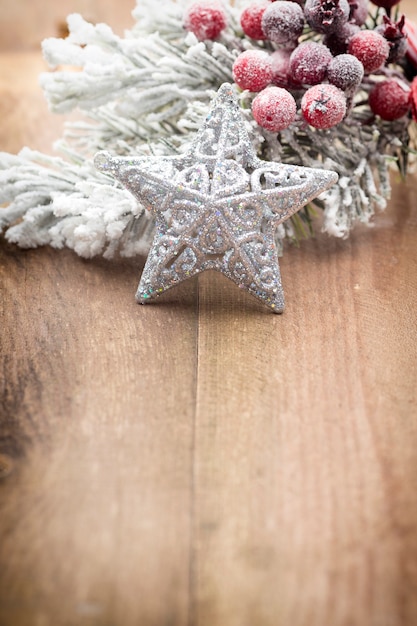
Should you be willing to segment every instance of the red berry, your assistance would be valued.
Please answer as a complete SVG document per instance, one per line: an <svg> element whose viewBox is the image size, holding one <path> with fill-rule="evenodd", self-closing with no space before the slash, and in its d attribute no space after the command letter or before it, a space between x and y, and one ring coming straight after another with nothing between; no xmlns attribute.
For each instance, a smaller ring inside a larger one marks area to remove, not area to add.
<svg viewBox="0 0 417 626"><path fill-rule="evenodd" d="M184 27L195 35L200 41L216 39L225 28L227 24L226 14L220 3L215 0L200 0L189 7L184 16Z"/></svg>
<svg viewBox="0 0 417 626"><path fill-rule="evenodd" d="M300 44L292 53L290 60L290 77L297 82L312 85L320 83L324 80L326 76L327 68L333 57L329 49L324 44L313 42L308 42Z"/></svg>
<svg viewBox="0 0 417 626"><path fill-rule="evenodd" d="M324 36L323 42L331 51L335 55L346 53L348 49L349 42L353 35L359 32L360 28L355 24L348 22L336 31Z"/></svg>
<svg viewBox="0 0 417 626"><path fill-rule="evenodd" d="M351 11L349 20L357 25L362 26L365 22L367 18L368 14L368 0L349 0L350 8Z"/></svg>
<svg viewBox="0 0 417 626"><path fill-rule="evenodd" d="M362 62L366 73L370 73L375 71L382 67L388 58L390 49L389 45L385 38L374 30L361 30L352 37L349 43L348 51Z"/></svg>
<svg viewBox="0 0 417 626"><path fill-rule="evenodd" d="M350 6L347 0L306 0L304 9L305 17L310 27L317 32L327 34L337 30L348 21L350 13Z"/></svg>
<svg viewBox="0 0 417 626"><path fill-rule="evenodd" d="M266 9L262 18L262 28L267 38L277 44L282 45L290 44L296 41L302 33L304 25L304 15L300 6L295 2L284 0L280 0L270 4Z"/></svg>
<svg viewBox="0 0 417 626"><path fill-rule="evenodd" d="M236 83L241 89L246 89L253 92L259 92L272 82L272 67L270 57L265 51L259 50L247 50L239 55L235 61L233 67L233 76Z"/></svg>
<svg viewBox="0 0 417 626"><path fill-rule="evenodd" d="M286 128L295 120L297 109L295 100L291 93L285 89L274 86L269 86L258 94L254 99L252 103L252 109L253 117L260 126L269 131L274 132L278 132Z"/></svg>
<svg viewBox="0 0 417 626"><path fill-rule="evenodd" d="M243 32L249 37L256 40L268 39L262 29L261 21L265 10L270 4L269 0L264 0L264 2L258 2L250 5L242 12L240 21Z"/></svg>
<svg viewBox="0 0 417 626"><path fill-rule="evenodd" d="M289 86L292 81L289 76L289 66L291 54L291 50L285 49L280 49L273 52L270 57L271 61L272 69L272 83L277 86L281 87L285 87Z"/></svg>
<svg viewBox="0 0 417 626"><path fill-rule="evenodd" d="M379 83L372 89L369 95L369 104L373 113L380 116L383 120L392 121L401 118L409 111L410 105L410 90L408 86L394 79L390 79Z"/></svg>
<svg viewBox="0 0 417 626"><path fill-rule="evenodd" d="M411 84L411 88L410 101L411 109L413 120L417 122L417 78L414 78Z"/></svg>
<svg viewBox="0 0 417 626"><path fill-rule="evenodd" d="M338 124L344 117L346 113L346 98L343 92L333 85L324 84L314 86L307 90L302 99L301 104L301 108L303 116L308 123L312 126L319 129L328 129Z"/></svg>
<svg viewBox="0 0 417 626"><path fill-rule="evenodd" d="M371 0L374 5L387 9L389 9L398 4L399 4L400 0Z"/></svg>
<svg viewBox="0 0 417 626"><path fill-rule="evenodd" d="M327 69L327 77L330 83L343 90L344 91L353 91L358 87L362 80L364 73L364 69L362 64L355 56L348 54L340 54L332 59Z"/></svg>

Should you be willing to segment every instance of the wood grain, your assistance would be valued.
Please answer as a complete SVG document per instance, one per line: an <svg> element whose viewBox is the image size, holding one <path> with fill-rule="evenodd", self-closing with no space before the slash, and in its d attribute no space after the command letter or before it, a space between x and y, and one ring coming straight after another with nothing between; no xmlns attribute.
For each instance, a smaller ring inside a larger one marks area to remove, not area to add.
<svg viewBox="0 0 417 626"><path fill-rule="evenodd" d="M0 51L38 51L42 40L48 37L61 36L66 27L66 18L68 14L79 13L93 23L105 22L110 24L114 32L120 34L132 24L131 12L135 5L135 0L117 0L117 3L98 0L61 0L57 2L53 0L0 0L1 25L0 30Z"/></svg>
<svg viewBox="0 0 417 626"><path fill-rule="evenodd" d="M99 262L85 263L70 253L59 254L46 250L23 253L2 245L2 266L9 274L4 279L2 326L10 331L3 338L5 401L1 447L15 468L2 487L1 508L2 542L0 548L1 560L0 624L28 624L28 614L52 624L82 623L90 614L101 623L152 624L169 623L165 615L174 614L181 624L187 612L190 527L191 456L196 363L196 342L195 287L187 286L168 307L141 309L135 304L131 294L138 274L136 267Z"/></svg>
<svg viewBox="0 0 417 626"><path fill-rule="evenodd" d="M207 273L167 294L158 304L138 307L133 299L143 260L125 262L83 261L69 251L38 250L24 251L0 241L1 304L0 525L0 626L414 626L417 622L417 368L417 179L413 175L406 184L396 181L389 209L376 217L373 229L358 228L346 242L322 236L286 250L281 266L288 309L281 317L271 314L219 275ZM37 53L1 54L0 85L3 124L0 148L15 151L24 143L47 149L61 122L51 121L36 85L41 62Z"/></svg>

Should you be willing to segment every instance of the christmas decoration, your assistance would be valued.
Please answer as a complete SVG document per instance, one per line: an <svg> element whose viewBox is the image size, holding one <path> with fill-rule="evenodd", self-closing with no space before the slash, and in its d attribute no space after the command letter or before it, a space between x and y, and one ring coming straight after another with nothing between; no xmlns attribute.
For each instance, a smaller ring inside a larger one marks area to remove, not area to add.
<svg viewBox="0 0 417 626"><path fill-rule="evenodd" d="M361 26L365 23L368 16L369 4L369 0L349 0L350 8L350 14L349 19L357 25Z"/></svg>
<svg viewBox="0 0 417 626"><path fill-rule="evenodd" d="M400 0L372 0L373 4L378 5L376 6L382 7L386 9L390 9L396 5L399 4Z"/></svg>
<svg viewBox="0 0 417 626"><path fill-rule="evenodd" d="M417 121L417 78L415 78L412 83L411 86L411 94L410 99L412 118L413 116L414 121Z"/></svg>
<svg viewBox="0 0 417 626"><path fill-rule="evenodd" d="M362 30L352 36L349 43L348 52L356 57L362 62L365 72L369 73L374 72L380 69L388 59L390 47L388 42L382 35L375 31L367 30Z"/></svg>
<svg viewBox="0 0 417 626"><path fill-rule="evenodd" d="M319 129L328 129L340 123L346 114L346 98L343 92L332 84L320 84L312 87L305 92L301 102L301 107L302 113L307 122L312 126Z"/></svg>
<svg viewBox="0 0 417 626"><path fill-rule="evenodd" d="M334 56L347 52L349 43L353 35L360 31L359 25L354 22L347 22L338 29L336 31L325 34L323 38L323 42L330 50Z"/></svg>
<svg viewBox="0 0 417 626"><path fill-rule="evenodd" d="M327 78L330 83L342 90L348 93L354 92L360 84L364 75L364 69L363 65L355 56L348 54L339 54L331 60L327 67Z"/></svg>
<svg viewBox="0 0 417 626"><path fill-rule="evenodd" d="M261 161L255 154L230 85L226 83L221 88L204 125L184 155L171 157L113 157L107 152L98 153L95 160L98 169L115 177L156 215L156 232L141 279L137 294L138 301L144 303L179 283L206 270L217 270L259 299L277 313L282 312L284 304L274 233L277 226L338 180L334 172Z"/></svg>
<svg viewBox="0 0 417 626"><path fill-rule="evenodd" d="M273 52L270 55L272 70L272 84L281 87L289 87L292 85L300 87L293 80L290 74L290 70L289 65L292 52L290 49L279 49Z"/></svg>
<svg viewBox="0 0 417 626"><path fill-rule="evenodd" d="M265 40L267 37L262 28L262 18L266 9L270 4L269 0L263 0L263 2L259 1L248 6L242 13L240 19L240 23L244 34L253 39L258 40Z"/></svg>
<svg viewBox="0 0 417 626"><path fill-rule="evenodd" d="M247 50L239 55L233 65L233 77L236 83L241 89L255 92L259 92L270 84L272 80L272 66L270 57L266 52L259 50Z"/></svg>
<svg viewBox="0 0 417 626"><path fill-rule="evenodd" d="M391 21L391 19L384 15L382 24L376 28L376 31L383 35L383 36L387 41L389 45L389 53L387 63L395 63L403 58L407 51L407 39L405 31L405 16L403 15L398 22Z"/></svg>
<svg viewBox="0 0 417 626"><path fill-rule="evenodd" d="M101 149L122 158L181 157L189 150L215 93L223 83L236 81L238 103L256 156L263 161L333 171L339 176L338 182L276 228L275 244L281 255L284 241L298 241L312 233L315 211L323 211L322 229L333 236L346 237L357 222L368 223L378 208L384 208L390 193L389 167L395 165L404 176L414 158L417 88L414 81L417 63L417 29L402 13L397 2L357 0L253 1L246 0L197 2L140 0L134 11L134 25L122 38L114 34L109 25L88 23L77 13L68 17L69 36L64 39L48 39L42 44L45 58L54 71L41 75L41 84L52 112L65 113L77 109L86 119L68 124L63 138L56 144L57 156L50 156L25 148L18 155L0 154L0 226L7 239L23 247L46 245L71 248L84 257L147 255L154 237L156 217L119 182L94 168L93 155ZM317 78L316 62L303 51L322 50L324 61ZM387 119L388 102L397 104L395 119ZM243 83L240 70L251 68ZM385 95L385 83L392 85ZM298 58L297 70L291 63Z"/></svg>
<svg viewBox="0 0 417 626"><path fill-rule="evenodd" d="M314 85L320 83L325 80L329 63L332 61L333 57L329 49L324 44L313 42L306 42L299 45L291 55L290 60L289 72L293 80L301 84Z"/></svg>
<svg viewBox="0 0 417 626"><path fill-rule="evenodd" d="M337 31L341 27L348 21L350 14L350 6L347 0L306 0L304 10L306 19L310 27L317 32L325 34Z"/></svg>
<svg viewBox="0 0 417 626"><path fill-rule="evenodd" d="M297 107L295 100L288 90L274 86L270 86L257 95L252 103L252 109L253 117L261 127L272 132L277 132L285 129L296 119Z"/></svg>
<svg viewBox="0 0 417 626"><path fill-rule="evenodd" d="M409 87L395 79L379 82L372 90L369 95L369 104L372 111L386 121L393 121L402 117L410 110L410 98L411 92Z"/></svg>
<svg viewBox="0 0 417 626"><path fill-rule="evenodd" d="M195 35L200 41L216 39L226 27L227 23L226 15L220 3L214 0L207 0L196 3L189 7L184 16L184 27Z"/></svg>
<svg viewBox="0 0 417 626"><path fill-rule="evenodd" d="M298 37L302 34L304 25L304 15L300 6L294 2L285 0L281 0L277 3L272 3L267 8L263 14L261 24L262 30L267 38L276 44L291 46L296 44Z"/></svg>

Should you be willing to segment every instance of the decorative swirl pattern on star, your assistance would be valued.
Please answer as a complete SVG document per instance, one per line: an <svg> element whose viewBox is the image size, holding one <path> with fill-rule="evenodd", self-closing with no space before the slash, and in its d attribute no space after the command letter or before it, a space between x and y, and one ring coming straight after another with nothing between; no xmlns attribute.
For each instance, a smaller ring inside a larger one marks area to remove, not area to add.
<svg viewBox="0 0 417 626"><path fill-rule="evenodd" d="M156 224L155 236L141 278L136 296L139 303L145 303L181 282L206 270L217 270L278 313L284 310L284 299L274 233L276 227L337 181L337 174L331 171L264 161L257 157L250 140L231 85L223 84L213 102L211 110L189 149L184 155L167 157L114 157L104 151L96 155L95 164L98 169L115 177L155 216Z"/></svg>

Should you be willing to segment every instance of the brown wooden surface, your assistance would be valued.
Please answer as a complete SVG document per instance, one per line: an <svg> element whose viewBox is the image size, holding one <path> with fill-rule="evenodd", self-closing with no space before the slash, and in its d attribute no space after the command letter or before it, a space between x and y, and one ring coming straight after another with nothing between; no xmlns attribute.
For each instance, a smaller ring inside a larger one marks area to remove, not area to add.
<svg viewBox="0 0 417 626"><path fill-rule="evenodd" d="M114 31L120 34L132 25L131 12L135 4L135 0L43 0L0 0L0 51L39 50L42 39L60 35L66 24L66 16L71 13L79 13L92 22L109 22Z"/></svg>
<svg viewBox="0 0 417 626"><path fill-rule="evenodd" d="M274 316L220 276L209 273L182 285L157 304L140 307L133 301L141 262L83 261L69 251L21 250L1 240L1 396L3 403L0 432L0 626L416 626L417 622L417 327L417 177L404 184L396 184L389 209L376 218L374 229L357 229L347 242L320 236L286 252L281 264L288 309L282 316ZM36 83L42 63L36 53L3 54L0 58L1 149L16 151L25 143L47 149L60 124L49 116Z"/></svg>

